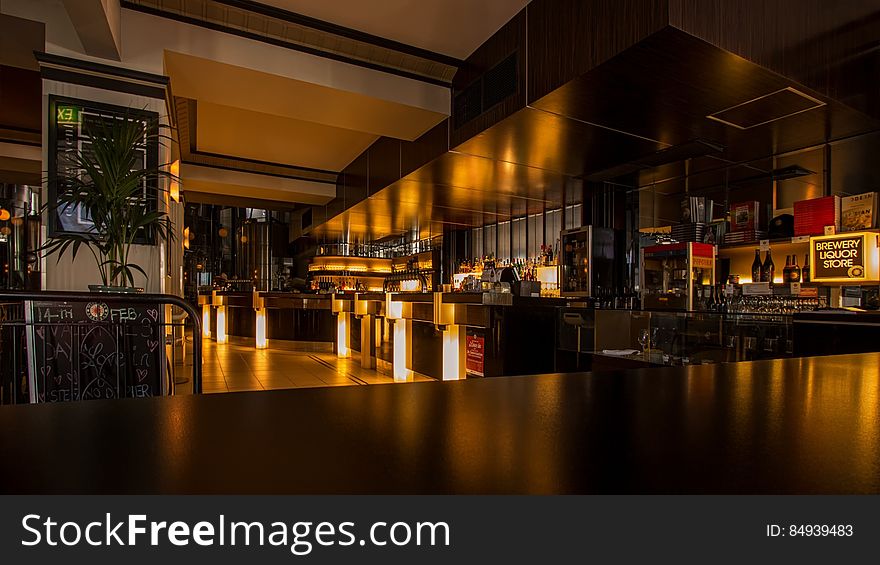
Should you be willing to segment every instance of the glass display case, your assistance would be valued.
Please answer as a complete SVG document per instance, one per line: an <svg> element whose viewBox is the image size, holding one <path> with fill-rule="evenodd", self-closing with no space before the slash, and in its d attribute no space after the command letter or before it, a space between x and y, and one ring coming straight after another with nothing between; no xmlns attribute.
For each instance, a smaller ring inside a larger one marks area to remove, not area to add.
<svg viewBox="0 0 880 565"><path fill-rule="evenodd" d="M792 314L727 313L663 311L613 311L613 316L597 315L595 324L596 354L615 355L628 360L637 360L652 365L679 365L733 362L792 357L794 352ZM606 314L602 310L596 314Z"/></svg>
<svg viewBox="0 0 880 565"><path fill-rule="evenodd" d="M711 292L715 278L715 247L710 244L688 242L651 246L641 249L641 288L643 309L667 309L687 311L703 310L706 303L705 299Z"/></svg>
<svg viewBox="0 0 880 565"><path fill-rule="evenodd" d="M649 318L648 334L641 333L638 340L641 348L654 358L659 355L663 364L681 364L735 362L789 357L793 356L792 316L780 314L735 314L652 312Z"/></svg>
<svg viewBox="0 0 880 565"><path fill-rule="evenodd" d="M560 271L561 275L560 294L565 297L596 297L602 289L614 289L614 259L615 235L613 229L585 226L585 227L562 231L561 238Z"/></svg>

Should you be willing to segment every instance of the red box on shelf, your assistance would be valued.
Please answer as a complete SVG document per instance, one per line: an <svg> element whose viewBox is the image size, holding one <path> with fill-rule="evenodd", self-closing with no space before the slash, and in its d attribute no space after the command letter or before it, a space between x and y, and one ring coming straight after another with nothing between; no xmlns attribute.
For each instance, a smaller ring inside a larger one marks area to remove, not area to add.
<svg viewBox="0 0 880 565"><path fill-rule="evenodd" d="M794 202L794 236L800 236L823 235L825 226L833 226L838 230L840 223L840 198L836 196L829 196L820 198Z"/></svg>

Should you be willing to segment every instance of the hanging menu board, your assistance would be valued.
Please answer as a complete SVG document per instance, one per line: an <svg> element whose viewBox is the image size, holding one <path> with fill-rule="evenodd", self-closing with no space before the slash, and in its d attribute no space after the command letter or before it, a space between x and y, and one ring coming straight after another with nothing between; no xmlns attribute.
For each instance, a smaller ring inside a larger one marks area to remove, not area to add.
<svg viewBox="0 0 880 565"><path fill-rule="evenodd" d="M142 120L146 123L155 122L159 115L153 112L55 96L49 96L49 202L56 202L59 189L63 190L66 179L80 174L75 157L78 153L88 153L91 147L92 134L97 130L96 126L102 121L122 119ZM91 219L78 207L71 206L57 209L51 216L49 224L50 236L60 233L88 233L92 227ZM158 169L158 139L144 139L138 151L139 156L134 169ZM142 197L145 207L155 208L157 195L144 182ZM149 237L141 237L139 242L144 242Z"/></svg>
<svg viewBox="0 0 880 565"><path fill-rule="evenodd" d="M157 305L136 305L121 299L106 300L97 296L93 302L36 301L27 303L25 312L28 325L27 341L29 354L29 385L31 402L51 402L113 398L158 396L165 393L164 307Z"/></svg>

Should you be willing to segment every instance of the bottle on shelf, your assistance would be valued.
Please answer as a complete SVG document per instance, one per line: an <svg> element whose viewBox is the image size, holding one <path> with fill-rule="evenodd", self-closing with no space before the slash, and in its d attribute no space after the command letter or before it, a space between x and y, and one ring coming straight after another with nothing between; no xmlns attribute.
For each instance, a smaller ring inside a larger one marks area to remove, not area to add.
<svg viewBox="0 0 880 565"><path fill-rule="evenodd" d="M790 282L792 267L792 255L786 255L786 264L783 270L783 281Z"/></svg>
<svg viewBox="0 0 880 565"><path fill-rule="evenodd" d="M771 250L768 249L766 254L765 259L761 267L761 281L766 282L773 283L775 274L775 265L772 258Z"/></svg>
<svg viewBox="0 0 880 565"><path fill-rule="evenodd" d="M762 264L760 256L760 250L756 248L755 253L755 257L751 267L752 275L752 282L760 282L763 280L762 271Z"/></svg>
<svg viewBox="0 0 880 565"><path fill-rule="evenodd" d="M804 265L802 269L802 273L801 277L803 282L807 283L811 281L810 269L809 256L809 252L805 256L805 260Z"/></svg>
<svg viewBox="0 0 880 565"><path fill-rule="evenodd" d="M791 283L800 283L802 276L801 269L798 265L797 260L797 254L792 255L792 265L790 271L789 276L787 280Z"/></svg>

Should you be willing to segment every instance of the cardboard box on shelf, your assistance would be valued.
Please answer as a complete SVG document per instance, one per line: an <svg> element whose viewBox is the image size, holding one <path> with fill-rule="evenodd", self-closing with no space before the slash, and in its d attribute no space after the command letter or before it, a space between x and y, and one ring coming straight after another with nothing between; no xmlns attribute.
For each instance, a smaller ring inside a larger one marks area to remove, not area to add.
<svg viewBox="0 0 880 565"><path fill-rule="evenodd" d="M829 196L820 198L794 202L794 236L823 235L826 226L833 226L837 229L840 225L840 196Z"/></svg>
<svg viewBox="0 0 880 565"><path fill-rule="evenodd" d="M843 197L841 199L840 230L843 232L870 229L876 227L877 213L877 193L873 192Z"/></svg>
<svg viewBox="0 0 880 565"><path fill-rule="evenodd" d="M765 220L766 213L762 213L762 206L760 202L756 201L739 202L730 205L730 232L752 232L766 229Z"/></svg>

